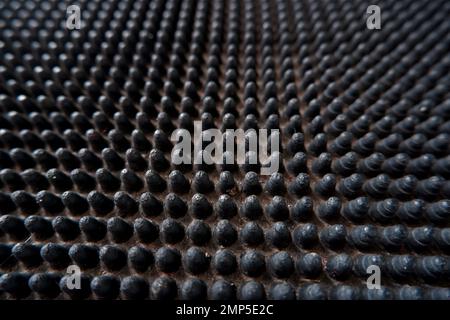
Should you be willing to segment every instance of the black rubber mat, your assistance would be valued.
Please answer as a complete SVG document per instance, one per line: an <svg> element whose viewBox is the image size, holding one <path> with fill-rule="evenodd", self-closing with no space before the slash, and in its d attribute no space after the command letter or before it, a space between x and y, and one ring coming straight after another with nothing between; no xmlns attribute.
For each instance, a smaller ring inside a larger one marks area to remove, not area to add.
<svg viewBox="0 0 450 320"><path fill-rule="evenodd" d="M220 1L200 0L20 1L0 1L0 298L9 299L450 299L450 1L377 0L381 15L379 29L368 28L368 0L298 0ZM281 130L280 168L271 175L260 174L261 163L175 164L172 160L172 133L178 129L192 130L197 119L205 128ZM370 276L379 270L381 288L372 288ZM79 287L71 272L81 269Z"/></svg>

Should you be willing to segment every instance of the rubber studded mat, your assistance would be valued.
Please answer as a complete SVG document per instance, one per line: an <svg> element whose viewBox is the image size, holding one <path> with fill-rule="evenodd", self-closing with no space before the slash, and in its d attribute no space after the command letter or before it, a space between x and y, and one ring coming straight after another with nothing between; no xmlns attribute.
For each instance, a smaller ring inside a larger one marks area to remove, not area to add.
<svg viewBox="0 0 450 320"><path fill-rule="evenodd" d="M326 0L187 1L12 1L0 1L0 215L0 298L5 299L146 299L266 299L450 299L450 156L450 4L447 0L419 1L377 0L381 13L381 29L367 28L369 1ZM191 130L195 120L201 120L204 128L281 129L281 165L277 173L262 176L259 164L175 164L171 161L172 131L181 128ZM379 268L381 289L367 287L369 276ZM81 29L76 29L77 20L66 11L71 4L79 5Z"/></svg>

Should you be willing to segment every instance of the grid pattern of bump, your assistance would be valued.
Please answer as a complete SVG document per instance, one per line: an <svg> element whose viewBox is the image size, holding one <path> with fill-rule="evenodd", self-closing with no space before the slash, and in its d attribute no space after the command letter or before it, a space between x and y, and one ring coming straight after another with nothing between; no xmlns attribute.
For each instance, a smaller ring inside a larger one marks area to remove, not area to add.
<svg viewBox="0 0 450 320"><path fill-rule="evenodd" d="M27 1L9 0L0 3L0 298L91 299L449 299L450 295L450 3L445 0L380 0L382 23L380 31L366 29L366 9L371 3L364 0L268 0L236 1L183 0L77 1L81 15L81 30L66 29L68 1ZM269 176L260 175L260 164L174 165L170 160L172 131L179 128L192 130L194 120L201 120L204 128L280 129L282 140L280 171ZM74 264L82 269L81 289L68 289L66 267ZM382 289L367 290L367 266L380 266Z"/></svg>

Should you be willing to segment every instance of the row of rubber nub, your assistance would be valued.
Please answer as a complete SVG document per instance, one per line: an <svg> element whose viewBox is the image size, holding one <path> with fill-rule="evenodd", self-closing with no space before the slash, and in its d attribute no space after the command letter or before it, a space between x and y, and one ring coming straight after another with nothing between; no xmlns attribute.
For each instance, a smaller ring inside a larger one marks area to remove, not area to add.
<svg viewBox="0 0 450 320"><path fill-rule="evenodd" d="M352 144L352 133L345 132L340 135L327 147L327 139L325 134L317 133L308 146L306 153L313 156L312 167L314 173L321 174L333 172L345 176L355 172L371 175L378 173L386 173L393 176L400 176L406 173L422 176L432 173L446 177L450 176L449 168L450 161L446 144L450 136L446 134L440 134L435 138L428 141L425 135L417 134L401 143L401 138L399 134L393 134L376 143L378 139L375 133L367 134ZM142 172L150 168L158 172L165 172L172 166L164 153L172 151L172 144L164 139L164 147L152 149L148 154L148 159L139 150L132 148L126 150L124 159L119 153L109 148L104 148L98 154L86 148L82 148L75 154L64 148L58 148L54 154L40 148L31 153L21 148L13 148L8 152L2 150L0 154L0 167L5 168L13 168L17 166L24 170L35 168L39 165L44 170L56 169L60 166L68 171L84 167L86 171L92 172L105 167L112 171L118 171L128 167L131 171ZM281 171L285 170L294 175L306 171L307 154L305 154L304 137L302 133L294 133L285 147L280 145L280 155L286 159L285 164L280 160ZM252 152L249 148L250 132L245 138L246 161L242 167L243 172L253 171L260 168L260 163L253 165L249 163L249 157ZM183 164L174 167L183 171L192 170L213 170L215 165L201 165ZM233 156L234 162L225 161L218 169L235 171L239 168ZM232 137L228 132L224 137L224 142ZM225 154L229 157L230 151L225 150ZM277 145L269 145L271 149ZM53 180L59 177L52 177Z"/></svg>
<svg viewBox="0 0 450 320"><path fill-rule="evenodd" d="M153 145L144 135L152 132L155 148L166 150L171 144L168 137L176 128L192 131L194 126L191 116L183 111L184 105L182 103L182 113L178 116L179 122L178 127L169 123L169 119L164 118L165 112L151 111L144 105L149 103L144 96L142 100L144 112L139 112L136 116L136 126L128 120L129 115L116 112L112 118L118 129L114 128L107 115L97 112L92 115L98 131L93 128L87 117L78 112L72 111L70 121L57 111L50 114L50 118L53 122L60 121L54 126L39 113L35 112L30 113L29 120L14 110L0 117L2 128L0 134L1 142L10 148L17 148L27 146L32 150L43 148L48 145L54 150L68 145L72 150L79 150L90 145L94 151L100 151L110 144L121 153L132 145L141 152L149 152ZM304 117L311 121L306 128L306 133L310 135L325 134L329 138L336 138L345 141L354 136L359 138L369 133L373 136L383 139L377 144L377 149L393 153L400 151L415 154L420 153L421 146L425 146L424 152L434 147L426 141L440 134L450 134L450 122L446 121L434 111L432 115L416 115L417 111L410 111L404 115L405 104L389 110L388 115L384 116L369 113L355 118L354 123L350 126L350 115L342 114L342 104L332 102L322 116L318 115L311 119L305 111ZM287 128L281 129L279 125L278 102L272 98L267 101L265 112L267 119L261 128L255 113L257 107L255 99L246 100L243 107L244 118L243 125L244 130L253 128L280 129L289 137L295 132L302 131L299 100L293 98L288 101L284 113L289 121ZM232 112L226 99L221 125L218 130L237 129L237 111ZM201 115L203 129L217 128L211 113L205 110ZM449 103L444 103L436 108L439 112L449 113ZM155 128L150 120L151 115L156 115L159 129ZM384 109L386 106L381 102L370 108ZM427 101L411 110L427 108ZM32 131L33 127L42 133L41 137ZM369 131L371 119L374 121L373 128ZM78 129L79 133L72 129L73 123ZM58 131L63 135L64 139L52 130ZM172 113L178 115L178 111L174 109ZM18 135L14 133L15 129L20 131ZM352 106L361 108L359 103ZM131 138L131 142L127 139L128 134ZM403 120L397 122L396 118ZM86 134L86 139L81 136Z"/></svg>
<svg viewBox="0 0 450 320"><path fill-rule="evenodd" d="M319 229L315 223L305 223L298 226L291 231L285 222L277 222L265 230L257 222L246 222L240 230L227 219L220 220L211 226L201 220L193 220L186 229L183 224L172 218L167 218L158 224L152 220L141 218L134 220L133 225L121 218L115 216L107 221L90 216L82 218L78 221L67 217L60 216L50 219L39 216L31 216L24 220L15 216L5 215L0 218L0 232L17 241L23 240L32 234L36 240L43 241L51 239L56 233L63 242L74 242L82 233L88 242L99 242L110 239L113 243L124 243L128 241L135 235L137 241L147 244L159 240L165 244L171 245L183 242L184 239L189 239L192 244L199 246L206 246L213 241L221 247L231 247L237 243L249 247L263 247L267 245L280 249L288 248L292 244L301 249L313 249L319 246L324 248L339 251L348 246L363 252L372 252L382 248L390 252L396 252L408 250L419 253L433 252L439 249L443 254L450 254L450 228L438 228L430 226L408 228L401 224L385 227L381 227L370 224L365 224L348 228L341 224L333 224ZM30 244L31 248L35 246Z"/></svg>
<svg viewBox="0 0 450 320"><path fill-rule="evenodd" d="M377 143L377 135L371 132L363 136L352 145L353 134L344 130L327 148L327 136L321 133L316 134L308 147L308 153L319 157L316 161L316 166L323 172L330 169L331 154L336 154L342 158L347 157L341 160L349 162L342 165L335 165L331 167L336 172L344 175L356 168L356 164L347 158L357 156L352 150L363 156L370 156L367 163L363 164L366 170L372 173L383 170L389 173L398 175L404 172L414 172L417 168L420 174L425 174L424 169L431 167L433 172L446 177L449 175L448 166L450 159L446 158L436 159L448 153L448 133L443 133L428 141L424 134L418 133L402 142L401 134L397 133L392 134ZM57 167L59 162L68 170L80 167L82 163L88 171L93 171L102 167L104 161L111 170L118 170L123 168L126 164L135 171L142 171L148 168L148 164L137 149L129 149L126 153L126 161L112 149L107 148L102 150L102 158L98 157L95 153L82 147L77 156L66 149L59 148L56 153L56 157L44 150L38 149L31 155L26 151L20 148L13 148L10 154L2 151L0 160L3 167L12 167L17 164L23 169L31 168L39 164L44 168ZM305 150L304 145L304 139L302 133L294 133L287 144L288 154L295 156L287 165L294 174L299 172L304 166L305 159L301 152ZM149 155L151 167L157 171L166 171L170 166L169 161L165 158L164 151L170 151L170 141L158 130L157 135L161 149L152 149ZM15 139L20 139L11 132L3 130L2 137L9 141L5 144L19 145ZM251 165L247 164L243 168L245 172L254 169ZM408 165L409 160L415 156L417 157ZM183 166L183 170L190 169L190 166ZM236 166L230 165L230 168L236 169ZM209 170L213 167L204 166ZM423 152L427 154L418 157ZM326 151L332 152L327 156ZM392 157L386 159L385 155ZM396 154L399 150L402 153Z"/></svg>
<svg viewBox="0 0 450 320"><path fill-rule="evenodd" d="M329 153L322 153L311 162L312 173L322 177L314 186L314 192L321 196L328 196L336 191L351 199L361 194L361 188L372 197L390 196L402 199L414 196L430 200L436 199L441 195L448 198L449 183L445 180L450 176L450 157L442 158L438 160L431 154L425 154L413 159L403 152L387 159L383 154L376 152L362 159L354 152L349 152L336 159ZM20 174L13 169L7 168L0 171L0 184L12 191L24 189L28 186L35 191L47 190L52 186L58 191L62 192L72 189L76 185L80 191L87 192L95 189L98 183L105 192L118 191L122 185L127 192L136 192L144 189L144 179L148 189L153 192L161 192L166 190L168 184L170 190L179 193L188 193L191 189L191 184L181 170L172 170L168 175L168 183L158 174L169 169L170 163L155 149L150 152L150 161L155 169L146 170L143 180L139 175L147 169L147 163L139 153L133 155L133 162L129 161L128 166L133 169L123 169L125 163L119 161L120 157L109 149L103 149L117 164L107 166L115 170L121 170L119 177L108 169L102 167L102 161L92 153L99 162L95 167L89 167L88 171L96 170L95 177L80 168L79 158L69 153L64 155L74 157L77 161L65 166L67 170L72 170L69 175L57 168L58 162L55 157L55 162L45 167L53 167L43 174L34 169L27 169ZM294 195L303 195L309 193L310 185L307 164L307 155L298 150L290 160L286 161L286 170L281 159L282 154L278 154L279 159L273 158L273 162L278 160L280 172L287 170L295 178L286 189L285 177L280 173L273 173L264 185L264 189L272 195L283 195L288 191ZM247 173L243 179L241 189L245 194L259 194L263 189L260 182L251 171L259 172L259 164L246 163L243 168ZM214 191L214 185L207 174L213 166L206 166L199 167L192 180L192 189L197 192L206 193ZM227 192L229 187L238 188L232 173L236 168L236 164L223 163L218 182L218 192ZM5 167L13 167L13 163L6 152L1 152L0 157ZM254 156L249 152L246 156L246 162ZM343 177L337 186L337 176ZM49 163L52 155L46 154ZM417 177L427 179L419 181Z"/></svg>
<svg viewBox="0 0 450 320"><path fill-rule="evenodd" d="M403 157L413 157L425 153L429 153L437 157L445 156L448 152L448 147L445 143L449 137L448 122L444 123L435 115L426 122L422 115L417 115L412 112L413 116L409 116L395 125L395 117L387 115L374 124L373 130L369 132L370 122L369 117L361 116L347 132L345 129L347 120L342 115L333 120L327 130L328 135L322 132L324 124L319 115L315 117L308 126L308 131L310 135L314 136L307 149L309 153L315 156L327 151L341 156L350 151L354 151L363 156L369 155L373 152L380 152L387 156L393 156L397 153L407 154ZM65 166L71 167L83 163L88 170L95 170L102 166L102 160L93 152L87 149L87 143L81 135L72 130L66 130L63 140L59 135L47 130L42 135L46 142L29 130L22 131L20 138L11 131L5 129L0 132L1 141L15 152L12 153L13 159L7 155L2 155L2 165L8 167L15 163L24 169L33 167L39 164L46 168L51 168L58 160ZM134 150L126 151L132 146L125 136L117 130L111 130L107 140L99 133L91 129L86 134L94 151L101 153L107 166L114 170L124 167L124 161L121 157L110 150L102 151L111 142L115 150L121 153L127 151L127 163L141 171L147 168L147 164L142 162L140 152L147 152L152 150L152 144L141 130L134 130L132 136ZM290 120L283 132L290 137L286 150L292 154L305 150L300 115L290 116ZM167 136L177 128L173 125L165 131L157 129L154 134L155 152L162 153L171 150L172 144ZM20 148L24 146L24 140L33 150L43 148L48 143L54 151L58 151L57 158L41 150L35 151L32 156ZM267 118L266 129L280 129L278 116L273 114ZM164 156L160 153L157 157L151 154L150 159L152 164L158 165L164 171L168 166L164 161ZM203 130L215 127L210 113L202 113ZM244 129L258 129L256 117L248 115L244 124ZM236 128L234 116L230 114L225 114L223 128ZM450 104L445 103L433 109L445 114L450 113ZM67 149L57 150L66 147L67 140L74 151L78 151L81 162ZM428 104L418 104L414 109L432 109ZM181 126L192 130L192 120L188 124L184 118ZM291 106L292 99L289 103L291 110L298 110L298 101ZM332 143L328 144L327 139L337 137ZM425 121L416 128L413 127L420 121ZM130 122L130 131L135 127ZM354 137L359 138L353 144ZM69 160L73 160L75 164L71 164Z"/></svg>
<svg viewBox="0 0 450 320"><path fill-rule="evenodd" d="M351 276L353 267L357 269L355 273L363 278L366 273L366 268L373 264L383 269L390 260L391 265L387 274L398 280L402 278L406 279L415 275L428 282L450 280L449 267L450 259L444 256L430 256L363 254L352 257L343 253L330 255L324 260L318 253L312 252L300 255L295 261L287 251L277 251L266 258L261 251L254 249L246 249L240 255L239 261L240 271L238 271L238 265L236 257L230 249L218 249L212 258L207 252L198 247L190 247L182 253L174 247L162 247L154 252L143 246L134 246L126 249L117 245L108 245L100 246L81 244L66 245L54 243L50 243L43 245L37 245L26 243L19 243L13 246L6 244L0 245L2 262L4 269L12 268L19 260L27 269L34 269L47 262L50 267L60 270L66 268L73 262L84 270L95 268L101 263L103 268L112 272L117 272L126 267L128 260L130 268L140 273L148 271L154 264L159 272L172 273L179 271L182 267L186 272L194 275L206 273L210 268L222 275L230 275L239 272L250 277L260 277L267 269L274 278L288 278L296 274L309 278L318 278L324 270L330 278L343 281Z"/></svg>
<svg viewBox="0 0 450 320"><path fill-rule="evenodd" d="M34 274L22 273L12 273L0 277L0 293L5 292L16 298L24 298L33 293L43 298L50 299L58 297L62 292L73 299L85 299L91 297L99 299L115 299L120 297L124 299L155 299L162 300L179 298L185 300L202 300L207 298L217 300L233 300L237 298L243 300L261 300L265 299L282 300L324 300L328 299L337 300L357 300L361 299L378 300L392 299L411 300L429 299L434 300L447 300L450 296L450 290L446 288L430 287L424 288L406 285L393 287L383 286L379 289L370 289L362 285L337 285L331 286L326 284L307 282L299 285L297 289L290 283L282 281L278 281L265 288L260 282L252 280L241 283L238 289L234 283L223 279L214 279L209 286L206 282L198 278L189 278L177 283L173 278L162 276L151 281L141 276L130 276L122 278L109 274L93 277L82 275L79 289L69 288L68 284L71 280L57 273L38 273Z"/></svg>
<svg viewBox="0 0 450 320"><path fill-rule="evenodd" d="M92 129L86 131L87 142L77 131L69 129L64 131L64 139L58 134L48 130L42 131L42 138L29 130L21 130L19 136L12 131L4 128L0 131L0 142L5 146L13 150L11 155L2 155L2 165L6 167L11 166L15 163L24 169L35 167L38 163L44 167L50 167L59 161L65 166L71 167L83 164L91 170L96 169L102 166L102 159L97 156L95 152L101 153L107 165L114 168L124 161L120 155L114 155L110 149L101 151L111 145L116 152L123 153L127 151L126 161L142 170L148 167L142 163L140 152L146 153L156 149L160 153L171 151L173 146L168 136L172 134L177 128L173 125L163 131L159 129L154 132L153 137L155 148L142 130L134 129L134 125L130 123L130 128L132 143L127 139L126 135L115 129L110 129L106 139L98 132ZM448 152L448 147L445 143L449 138L449 122L442 123L438 116L433 116L415 128L411 128L420 118L408 116L394 126L393 116L385 116L374 124L373 130L369 131L370 122L368 117L361 117L356 120L351 128L347 130L346 117L341 115L331 122L324 133L324 122L320 116L316 116L308 126L307 133L313 137L307 148L308 152L316 156L323 152L328 152L342 156L345 152L354 151L364 156L376 152L380 152L387 156L392 156L399 152L413 157L425 153L429 153L437 157L445 156ZM286 145L287 151L293 153L304 150L301 119L298 114L291 116L286 127L282 130L289 139ZM234 115L228 113L223 117L222 131L237 128ZM279 119L277 115L273 114L268 117L264 128L271 130L280 129ZM216 128L209 113L202 113L202 130ZM255 116L246 116L243 129L259 129ZM191 119L186 116L180 120L181 129L192 131L194 126ZM41 149L47 145L56 153L56 157ZM68 142L70 149L78 152L79 159L73 159L74 155L66 148ZM449 113L450 104L445 104L438 110ZM34 151L32 155L22 148L26 145ZM94 151L87 149L88 143ZM329 139L335 140L328 144Z"/></svg>
<svg viewBox="0 0 450 320"><path fill-rule="evenodd" d="M64 191L72 187L74 181L80 189L94 188L96 182L82 168L82 164L87 172L96 172L97 182L103 187L110 184L116 186L115 180L116 176L111 177L109 181L105 181L112 173L129 167L120 173L125 187L135 189L142 186L135 174L146 171L150 163L151 170L159 173L167 171L170 167L170 162L165 157L164 153L158 149L152 149L147 160L136 149L129 149L126 153L126 161L117 153L113 150L108 148L103 149L100 157L88 149L83 149L76 155L65 149L58 149L55 156L40 148L31 155L22 149L14 148L11 152L1 151L0 156L0 163L1 167L10 169L2 171L1 176L2 182L12 190L16 190L25 185L24 178L17 174L13 169L16 165L27 172L34 172L38 163L43 170L48 170L47 179L59 190ZM434 174L446 178L450 177L450 157L441 157L428 153L410 156L406 153L372 152L365 147L356 143L354 148L356 152L352 151L344 153L329 153L322 149L317 153L312 153L311 169L314 174L321 175L332 173L346 177L353 173L360 173L369 177L379 174L384 173L392 177L400 177L405 174L414 175L421 178ZM310 151L305 154L303 147L303 135L294 133L292 140L287 144L285 152L279 151L279 172L287 171L290 175L294 176L307 171L307 162ZM234 158L232 163L225 158L230 156L229 151L225 151L223 163L217 168L221 171L236 171L238 167ZM253 164L249 163L250 155L257 155L251 151L247 151L244 165L241 166L244 172L254 171L258 172L261 167L260 163ZM73 177L73 182L58 168L59 166L68 171L78 170L74 172L83 178ZM216 166L204 164L194 166L195 171L205 170L209 172ZM184 172L192 169L192 165L184 164L174 167ZM44 190L48 188L49 182L39 185L29 185L34 189ZM439 137L439 144L443 144L444 140ZM30 184L34 179L28 179ZM376 141L372 137L369 141ZM102 165L104 160L106 168Z"/></svg>
<svg viewBox="0 0 450 320"><path fill-rule="evenodd" d="M260 219L264 214L272 221L285 221L291 219L295 221L307 221L315 215L321 219L328 222L338 221L342 217L349 221L356 223L362 223L369 220L384 224L390 224L400 222L414 225L426 221L439 225L446 225L450 214L450 200L444 200L428 203L420 199L403 202L390 198L370 203L369 198L365 197L359 197L344 204L338 197L332 197L320 202L314 212L314 201L308 196L302 197L290 206L282 196L274 196L264 209L259 199L256 195L246 197L239 208L231 196L224 194L218 197L214 207L205 195L198 193L194 194L189 204L174 193L169 193L162 202L152 194L147 192L140 195L139 202L128 194L122 191L115 193L114 200L97 191L92 191L86 199L77 193L70 191L63 193L61 198L51 192L41 191L35 197L31 194L22 190L14 192L10 197L8 193L0 192L1 211L4 216L17 210L16 204L22 214L31 215L36 214L41 207L48 213L55 215L62 213L67 208L72 215L79 216L89 211L91 206L98 216L104 216L110 214L116 208L118 215L125 217L133 216L139 212L148 217L155 217L166 211L171 217L178 218L185 216L188 212L195 218L205 220L212 216L215 212L221 219L231 219L239 213L241 217L251 220Z"/></svg>

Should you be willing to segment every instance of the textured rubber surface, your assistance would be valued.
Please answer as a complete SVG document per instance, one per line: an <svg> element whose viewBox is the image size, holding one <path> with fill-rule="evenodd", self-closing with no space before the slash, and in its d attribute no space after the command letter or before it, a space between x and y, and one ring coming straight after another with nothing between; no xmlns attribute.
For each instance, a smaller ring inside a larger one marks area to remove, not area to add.
<svg viewBox="0 0 450 320"><path fill-rule="evenodd" d="M11 1L0 1L0 298L9 298L214 299L450 299L450 156L450 3L446 0L420 1L397 0L377 1L382 13L381 30L368 30L366 24L368 1L328 0L211 1L207 0L76 1L81 10L81 30L66 29L66 1ZM260 175L258 165L172 165L170 155L173 143L168 139L176 127L190 129L199 118L205 127L282 129L282 168L271 176ZM382 290L366 289L367 266L380 266ZM66 267L75 264L82 268L81 289L68 289Z"/></svg>

